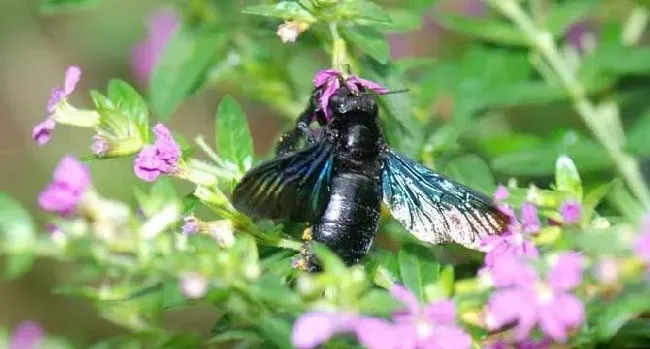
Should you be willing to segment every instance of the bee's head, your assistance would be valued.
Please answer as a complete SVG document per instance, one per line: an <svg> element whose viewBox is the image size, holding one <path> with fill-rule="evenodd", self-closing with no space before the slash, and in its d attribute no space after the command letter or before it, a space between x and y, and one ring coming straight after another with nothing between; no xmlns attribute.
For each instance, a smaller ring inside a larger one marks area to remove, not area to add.
<svg viewBox="0 0 650 349"><path fill-rule="evenodd" d="M333 114L337 115L360 114L368 114L373 116L377 116L377 103L376 96L373 94L366 93L362 89L359 93L354 93L345 86L341 86L335 94L331 98L329 101L329 108Z"/></svg>

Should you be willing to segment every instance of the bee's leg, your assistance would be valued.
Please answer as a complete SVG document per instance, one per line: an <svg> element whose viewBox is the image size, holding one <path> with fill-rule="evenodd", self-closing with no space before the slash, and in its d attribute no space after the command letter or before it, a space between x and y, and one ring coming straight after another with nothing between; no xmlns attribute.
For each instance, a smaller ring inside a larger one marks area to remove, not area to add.
<svg viewBox="0 0 650 349"><path fill-rule="evenodd" d="M303 139L309 144L313 143L315 139L309 126L314 116L314 107L310 104L300 115L297 120L296 124L292 130L285 133L281 138L276 148L276 156L283 155L295 151L299 141Z"/></svg>
<svg viewBox="0 0 650 349"><path fill-rule="evenodd" d="M303 241L303 245L300 252L292 261L292 267L300 271L306 271L311 272L320 271L321 269L317 262L316 258L312 251L311 246L312 240L311 231L311 227L308 227L303 233L302 239Z"/></svg>

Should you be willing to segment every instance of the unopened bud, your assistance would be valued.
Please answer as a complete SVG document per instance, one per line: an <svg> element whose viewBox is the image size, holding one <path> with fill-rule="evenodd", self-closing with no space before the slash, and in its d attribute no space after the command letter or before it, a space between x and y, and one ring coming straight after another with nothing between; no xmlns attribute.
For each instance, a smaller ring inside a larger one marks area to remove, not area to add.
<svg viewBox="0 0 650 349"><path fill-rule="evenodd" d="M219 246L226 249L231 247L235 241L233 231L233 227L232 223L228 220L222 220L218 221L209 223L209 233L216 241Z"/></svg>
<svg viewBox="0 0 650 349"><path fill-rule="evenodd" d="M278 28L276 33L280 38L283 43L291 43L295 42L298 36L307 29L309 28L309 23L304 22L300 21L285 21L285 23L281 24Z"/></svg>

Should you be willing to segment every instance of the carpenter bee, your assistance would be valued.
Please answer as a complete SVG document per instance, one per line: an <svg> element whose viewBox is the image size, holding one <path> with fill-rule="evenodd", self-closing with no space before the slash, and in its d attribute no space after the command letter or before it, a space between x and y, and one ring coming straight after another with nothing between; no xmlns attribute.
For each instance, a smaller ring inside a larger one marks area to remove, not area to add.
<svg viewBox="0 0 650 349"><path fill-rule="evenodd" d="M478 248L481 237L501 233L508 224L508 217L498 209L488 197L451 180L427 168L390 148L383 137L378 116L377 92L386 92L373 83L354 76L345 79L340 75L332 74L327 83L317 83L307 108L298 118L296 126L282 137L276 149L276 157L248 171L233 191L233 202L236 209L252 217L311 224L311 234L303 237L305 244L297 265L302 270L314 271L320 268L309 248L311 239L324 243L348 265L357 263L368 251L378 230L382 198L395 219L420 240L434 244L454 242L473 249ZM300 149L296 149L301 139L308 145ZM313 129L309 126L315 120L320 127Z"/></svg>

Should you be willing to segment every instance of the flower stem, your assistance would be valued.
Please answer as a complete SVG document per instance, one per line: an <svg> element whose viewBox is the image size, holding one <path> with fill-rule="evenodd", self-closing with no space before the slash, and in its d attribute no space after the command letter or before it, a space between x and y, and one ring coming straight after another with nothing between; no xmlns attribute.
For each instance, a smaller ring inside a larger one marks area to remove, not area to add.
<svg viewBox="0 0 650 349"><path fill-rule="evenodd" d="M346 74L348 70L346 68L349 64L347 54L346 44L342 37L340 36L336 22L334 22L329 24L330 32L332 36L333 41L332 50L332 67Z"/></svg>
<svg viewBox="0 0 650 349"><path fill-rule="evenodd" d="M624 140L618 136L616 131L617 127L611 127L614 122L620 125L617 114L614 121L612 115L607 115L593 104L586 96L585 88L578 80L574 71L569 68L555 44L551 33L538 27L532 19L525 12L516 0L489 0L489 4L498 10L516 24L520 30L528 39L532 47L544 58L551 69L557 76L560 82L570 95L575 109L589 130L605 149L616 165L620 174L630 188L646 209L650 211L650 192L645 184L636 159L623 150Z"/></svg>

